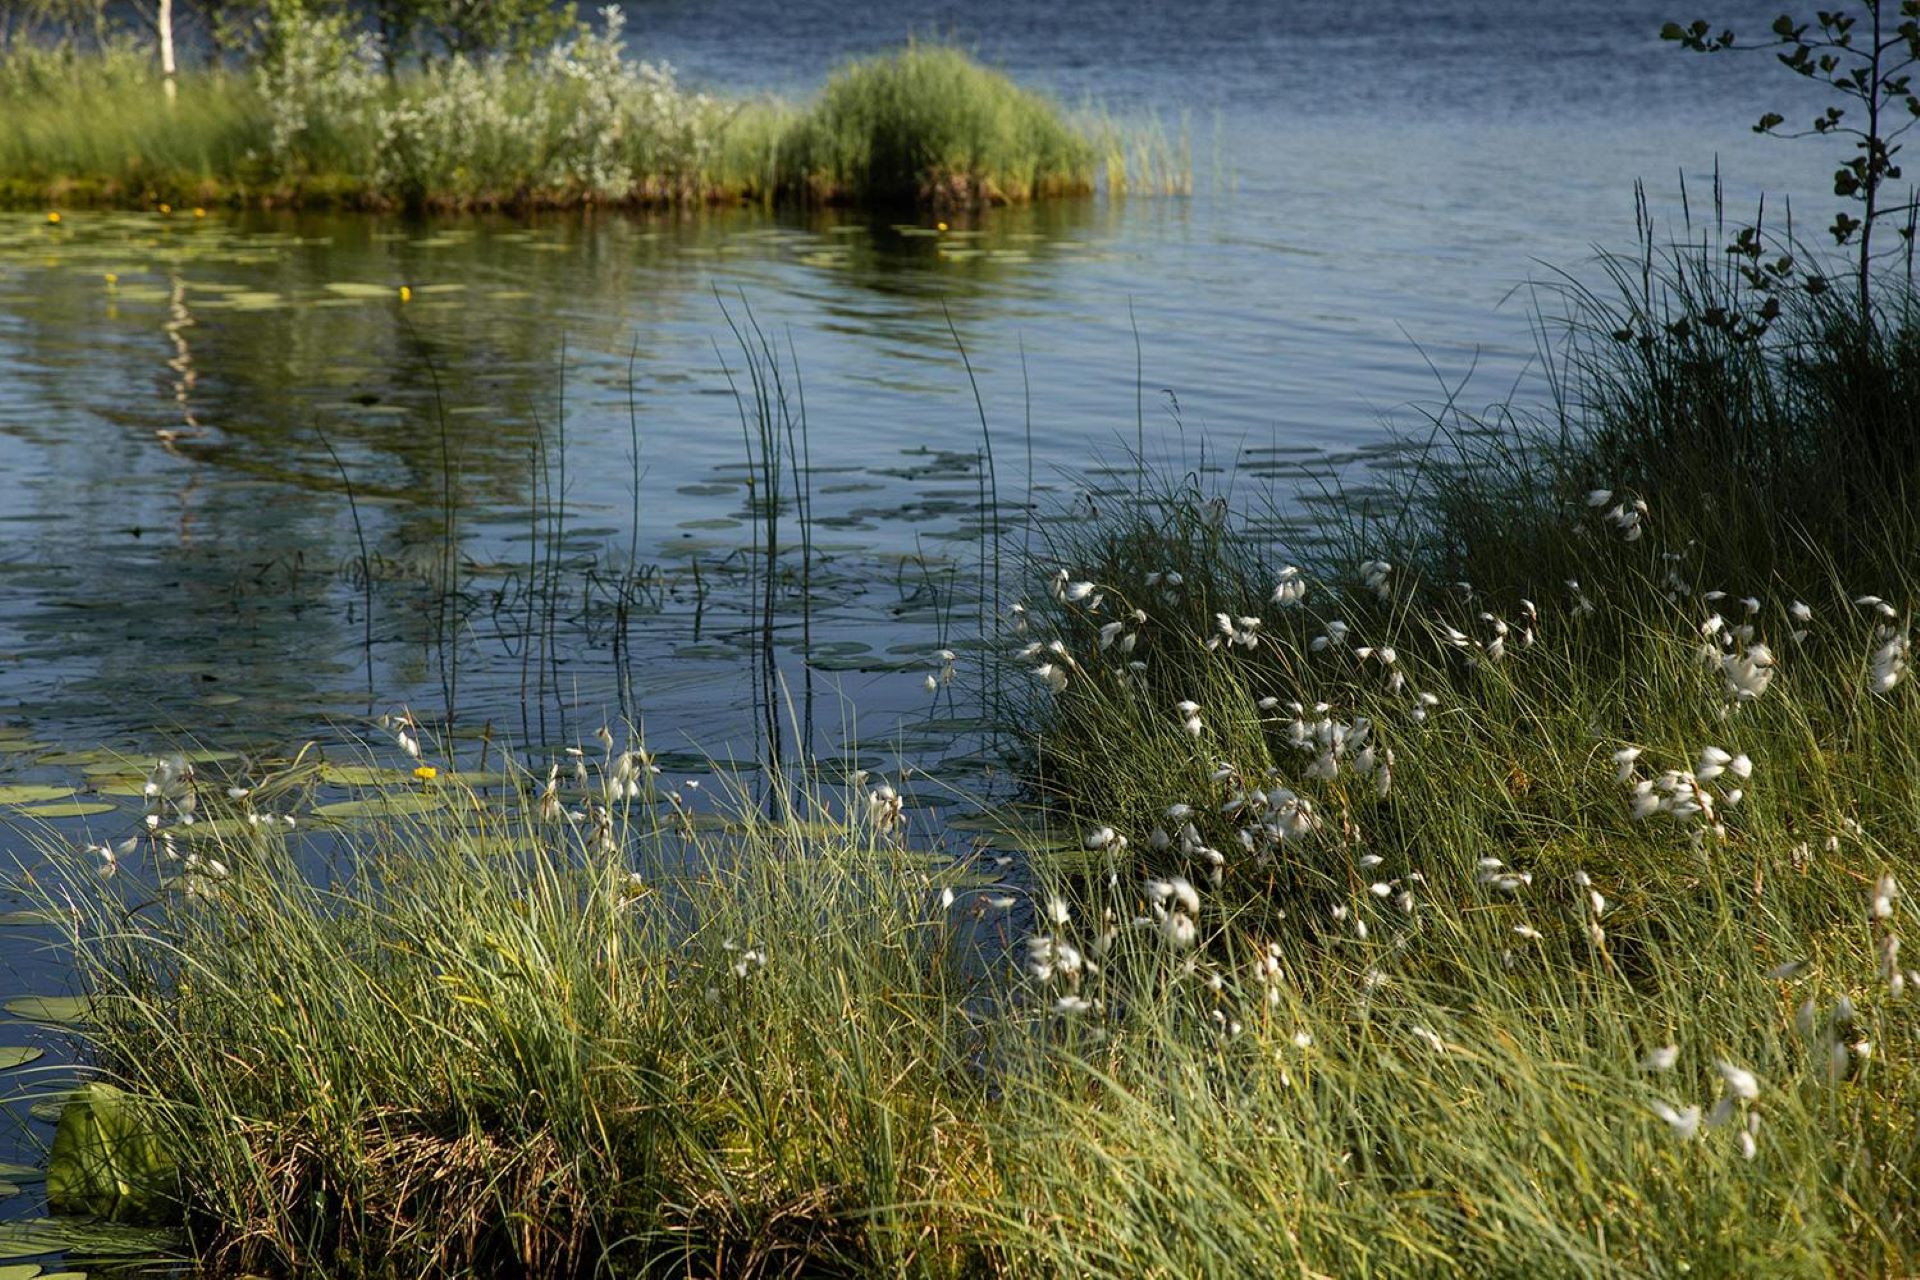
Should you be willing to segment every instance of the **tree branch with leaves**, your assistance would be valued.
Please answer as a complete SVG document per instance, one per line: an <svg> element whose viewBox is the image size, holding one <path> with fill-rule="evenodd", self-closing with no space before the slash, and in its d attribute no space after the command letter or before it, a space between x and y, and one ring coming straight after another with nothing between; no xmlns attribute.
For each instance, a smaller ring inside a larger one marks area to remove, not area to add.
<svg viewBox="0 0 1920 1280"><path fill-rule="evenodd" d="M1880 0L1864 0L1858 7L1817 11L1810 22L1785 13L1773 22L1768 40L1742 45L1732 30L1717 32L1703 19L1685 27L1672 21L1662 28L1661 37L1696 52L1770 50L1789 71L1823 85L1838 96L1803 129L1786 129L1786 116L1772 110L1760 116L1754 131L1776 137L1836 137L1851 140L1850 154L1834 171L1834 193L1861 205L1859 217L1841 209L1829 229L1839 246L1854 245L1857 257L1857 293L1861 324L1872 325L1872 272L1876 224L1901 213L1908 217L1899 234L1911 244L1914 233L1914 201L1891 207L1882 200L1882 185L1901 177L1898 140L1920 121L1920 97L1912 89L1912 76L1920 61L1920 0Z"/></svg>

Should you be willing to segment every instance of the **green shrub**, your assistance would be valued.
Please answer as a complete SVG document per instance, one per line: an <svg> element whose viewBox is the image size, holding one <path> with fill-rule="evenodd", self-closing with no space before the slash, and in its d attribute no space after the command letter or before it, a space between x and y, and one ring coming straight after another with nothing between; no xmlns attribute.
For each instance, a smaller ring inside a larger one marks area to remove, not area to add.
<svg viewBox="0 0 1920 1280"><path fill-rule="evenodd" d="M1087 139L1065 123L1056 107L950 47L911 45L899 53L858 61L834 73L817 103L799 119L785 145L785 180L819 201L871 204L974 204L1089 192L1093 186L1093 151Z"/></svg>

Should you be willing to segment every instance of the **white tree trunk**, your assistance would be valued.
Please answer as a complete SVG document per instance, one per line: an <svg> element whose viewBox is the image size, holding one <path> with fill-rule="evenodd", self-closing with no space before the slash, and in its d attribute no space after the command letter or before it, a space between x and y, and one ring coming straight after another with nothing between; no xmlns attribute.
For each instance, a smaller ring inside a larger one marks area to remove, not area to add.
<svg viewBox="0 0 1920 1280"><path fill-rule="evenodd" d="M157 26L165 96L170 109L176 98L176 66L172 20L173 0L158 0Z"/></svg>

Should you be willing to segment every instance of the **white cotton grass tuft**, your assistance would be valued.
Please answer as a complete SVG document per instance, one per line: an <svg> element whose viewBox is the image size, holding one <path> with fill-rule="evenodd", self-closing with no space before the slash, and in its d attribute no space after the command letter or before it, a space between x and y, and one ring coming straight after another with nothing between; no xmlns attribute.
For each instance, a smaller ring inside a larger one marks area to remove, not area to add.
<svg viewBox="0 0 1920 1280"><path fill-rule="evenodd" d="M1665 1102L1657 1100L1649 1105L1653 1113L1666 1124L1681 1141L1688 1141L1695 1137L1699 1130L1702 1118L1701 1108L1696 1105L1677 1108Z"/></svg>
<svg viewBox="0 0 1920 1280"><path fill-rule="evenodd" d="M1911 648L1910 637L1903 631L1881 635L1879 646L1871 656L1869 688L1876 694L1889 694L1905 677L1909 669Z"/></svg>
<svg viewBox="0 0 1920 1280"><path fill-rule="evenodd" d="M1277 583L1271 597L1271 603L1284 608L1300 605L1304 601L1307 590L1307 583L1301 570L1295 565L1286 565L1279 571Z"/></svg>
<svg viewBox="0 0 1920 1280"><path fill-rule="evenodd" d="M1389 580L1394 568L1390 562L1378 559L1364 561L1359 568L1365 586L1383 601L1389 601L1393 595Z"/></svg>
<svg viewBox="0 0 1920 1280"><path fill-rule="evenodd" d="M1716 1062L1717 1069L1732 1096L1748 1101L1756 1100L1759 1095L1759 1082L1754 1073L1727 1060L1721 1059Z"/></svg>
<svg viewBox="0 0 1920 1280"><path fill-rule="evenodd" d="M1885 872L1878 875L1873 891L1871 905L1871 916L1874 921L1879 922L1885 921L1893 915L1895 901L1899 893L1898 883L1893 873Z"/></svg>
<svg viewBox="0 0 1920 1280"><path fill-rule="evenodd" d="M1148 881L1147 890L1149 900L1159 905L1175 904L1190 915L1197 916L1200 910L1200 901L1197 891L1188 880L1180 876L1173 876L1165 880Z"/></svg>
<svg viewBox="0 0 1920 1280"><path fill-rule="evenodd" d="M1719 659L1727 696L1737 703L1751 702L1759 698L1770 686L1774 678L1774 654L1765 644L1753 644L1740 653L1728 653Z"/></svg>

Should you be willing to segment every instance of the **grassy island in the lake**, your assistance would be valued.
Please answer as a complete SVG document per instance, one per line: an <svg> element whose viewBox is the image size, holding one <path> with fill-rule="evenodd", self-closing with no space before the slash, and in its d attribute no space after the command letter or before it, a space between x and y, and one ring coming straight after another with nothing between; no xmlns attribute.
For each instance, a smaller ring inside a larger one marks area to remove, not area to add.
<svg viewBox="0 0 1920 1280"><path fill-rule="evenodd" d="M669 68L626 59L616 11L602 32L584 28L538 57L449 57L384 73L367 46L318 21L291 28L250 66L220 63L181 74L171 92L148 57L120 46L89 53L20 45L0 59L0 204L220 205L225 204L439 209L625 206L739 202L966 207L1110 190L1179 188L1187 181L1184 163L1158 135L1125 135L1105 120L1073 120L1060 107L950 47L918 44L838 68L814 100L801 105L768 99L725 100L682 88Z"/></svg>

